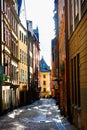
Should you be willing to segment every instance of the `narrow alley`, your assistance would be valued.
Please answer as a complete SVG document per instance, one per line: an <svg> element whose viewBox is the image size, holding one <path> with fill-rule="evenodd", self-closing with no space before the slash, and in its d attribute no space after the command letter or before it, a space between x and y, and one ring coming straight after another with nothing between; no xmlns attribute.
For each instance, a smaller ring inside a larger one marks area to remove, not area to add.
<svg viewBox="0 0 87 130"><path fill-rule="evenodd" d="M22 107L18 109L12 110L14 111L10 112L6 115L0 117L0 130L76 130L76 128L74 128L74 126L69 123L64 117L60 115L60 110L59 110L57 105L56 104L55 100L51 99L41 99L37 101L30 105Z"/></svg>
<svg viewBox="0 0 87 130"><path fill-rule="evenodd" d="M87 130L87 0L0 0L0 130L77 130Z"/></svg>

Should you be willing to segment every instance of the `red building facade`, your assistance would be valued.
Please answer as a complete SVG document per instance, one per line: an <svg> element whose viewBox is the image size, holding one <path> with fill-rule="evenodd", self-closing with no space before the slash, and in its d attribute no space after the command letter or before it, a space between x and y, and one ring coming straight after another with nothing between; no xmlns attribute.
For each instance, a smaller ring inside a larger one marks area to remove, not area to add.
<svg viewBox="0 0 87 130"><path fill-rule="evenodd" d="M63 0L55 0L54 2L55 10L54 8L54 13L55 29L55 35L56 35L52 42L52 75L54 83L54 85L56 81L57 83L57 87L54 87L55 91L55 95L57 98L58 99L60 108L62 112L66 113L67 111L67 98L66 94L67 96L66 89L66 52L65 37L65 1Z"/></svg>
<svg viewBox="0 0 87 130"><path fill-rule="evenodd" d="M67 106L66 93L66 53L65 38L65 1L63 0L58 0L58 15L59 19L58 24L59 22L58 26L59 24L59 42L58 40L59 44L59 48L58 46L59 50L58 49L59 52L59 81L60 95L60 108L64 108L63 109L65 112L67 110Z"/></svg>

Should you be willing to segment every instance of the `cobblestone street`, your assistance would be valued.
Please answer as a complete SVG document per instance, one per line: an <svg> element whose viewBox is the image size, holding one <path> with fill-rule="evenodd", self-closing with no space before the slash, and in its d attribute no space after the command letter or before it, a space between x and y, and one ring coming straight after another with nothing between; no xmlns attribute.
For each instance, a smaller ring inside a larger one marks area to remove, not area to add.
<svg viewBox="0 0 87 130"><path fill-rule="evenodd" d="M59 112L58 106L55 105L55 100L51 99L42 99L38 101L37 101L31 105L22 107L23 108L16 109L13 111L5 115L0 117L0 130L76 130L76 128L67 121L64 117L60 115L60 110Z"/></svg>

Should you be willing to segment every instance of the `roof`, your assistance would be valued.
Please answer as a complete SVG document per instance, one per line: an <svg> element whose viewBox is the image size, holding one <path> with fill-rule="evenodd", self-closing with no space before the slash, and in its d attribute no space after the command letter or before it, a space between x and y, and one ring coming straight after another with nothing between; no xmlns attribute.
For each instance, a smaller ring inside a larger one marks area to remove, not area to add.
<svg viewBox="0 0 87 130"><path fill-rule="evenodd" d="M40 61L40 72L50 72L51 71L50 68L45 61L43 57L42 58Z"/></svg>
<svg viewBox="0 0 87 130"><path fill-rule="evenodd" d="M18 16L20 13L21 6L22 4L22 0L17 0L18 4Z"/></svg>
<svg viewBox="0 0 87 130"><path fill-rule="evenodd" d="M39 42L39 32L38 27L35 29L33 29L34 33L36 36Z"/></svg>

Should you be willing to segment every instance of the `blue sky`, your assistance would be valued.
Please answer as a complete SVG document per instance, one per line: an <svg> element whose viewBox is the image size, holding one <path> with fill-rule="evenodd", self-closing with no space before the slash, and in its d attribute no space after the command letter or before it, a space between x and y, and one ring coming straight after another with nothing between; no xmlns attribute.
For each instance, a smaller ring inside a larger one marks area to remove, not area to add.
<svg viewBox="0 0 87 130"><path fill-rule="evenodd" d="M54 0L25 0L27 4L26 5L26 9L27 19L32 20L33 24L33 28L37 28L35 27L38 26L39 32L40 50L41 49L40 55L41 57L43 56L46 62L50 67L51 63L51 41L54 37L54 25L53 16L54 4Z"/></svg>

